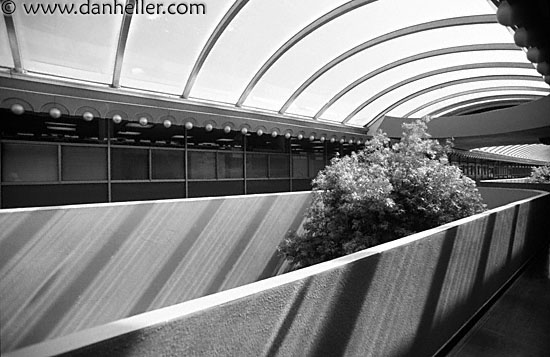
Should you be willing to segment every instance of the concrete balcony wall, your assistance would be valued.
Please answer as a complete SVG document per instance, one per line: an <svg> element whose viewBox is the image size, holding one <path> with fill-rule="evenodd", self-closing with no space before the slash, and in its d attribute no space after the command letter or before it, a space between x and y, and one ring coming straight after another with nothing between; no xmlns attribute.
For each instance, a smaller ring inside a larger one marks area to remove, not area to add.
<svg viewBox="0 0 550 357"><path fill-rule="evenodd" d="M550 192L550 183L541 183L519 182L513 182L501 180L482 180L484 181L478 182L478 186L482 188L492 188L511 189L536 190Z"/></svg>
<svg viewBox="0 0 550 357"><path fill-rule="evenodd" d="M281 262L273 252L287 229L299 227L311 193L270 195L128 204L110 204L69 208L0 211L2 231L1 251L2 348L9 351L58 336L62 337L13 351L12 356L38 356L68 353L76 355L214 355L431 355L441 348L528 259L533 253L548 241L547 213L550 208L550 196L531 191L483 189L490 207L515 200L521 201L329 262L235 288L230 288L276 274ZM152 309L159 309L100 326L102 319L111 321ZM228 290L179 304L172 304L224 290ZM72 334L89 326L96 327Z"/></svg>
<svg viewBox="0 0 550 357"><path fill-rule="evenodd" d="M494 187L489 185L482 187L478 186L478 189L483 198L484 203L487 205L487 209L492 209L514 202L533 197L543 192L539 187L526 187L515 183L512 187L506 186L501 187L497 186Z"/></svg>
<svg viewBox="0 0 550 357"><path fill-rule="evenodd" d="M123 318L221 291L276 275L284 261L277 255L276 247L289 229L298 229L310 200L311 192L303 192L205 199L172 200L151 202L89 205L26 209L0 210L0 303L1 347L3 352Z"/></svg>

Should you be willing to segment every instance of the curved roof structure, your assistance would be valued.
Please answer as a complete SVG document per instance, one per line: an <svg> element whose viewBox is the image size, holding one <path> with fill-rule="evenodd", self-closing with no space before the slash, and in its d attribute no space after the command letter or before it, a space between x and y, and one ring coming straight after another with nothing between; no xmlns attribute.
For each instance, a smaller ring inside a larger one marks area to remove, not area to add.
<svg viewBox="0 0 550 357"><path fill-rule="evenodd" d="M449 0L421 0L412 2L396 0L286 0L275 1L247 0L182 2L179 6L158 2L149 10L143 8L143 0L125 0L125 7L132 6L133 14L104 0L98 15L75 0L62 0L47 8L18 2L12 13L0 18L0 80L34 81L53 85L86 88L92 97L114 94L130 98L158 98L160 107L172 112L184 105L224 109L224 115L262 115L261 120L358 133L385 116L400 117L435 115L528 102L549 95L550 88L516 44L509 30L496 22L496 6L488 0L464 0L459 4ZM58 98L69 95L50 91ZM2 98L4 107L11 97ZM12 82L4 88L14 88Z"/></svg>
<svg viewBox="0 0 550 357"><path fill-rule="evenodd" d="M547 161L550 156L550 146L542 144L526 144L522 145L500 146L486 147L482 147L471 151L476 152L489 153L520 158L532 160Z"/></svg>

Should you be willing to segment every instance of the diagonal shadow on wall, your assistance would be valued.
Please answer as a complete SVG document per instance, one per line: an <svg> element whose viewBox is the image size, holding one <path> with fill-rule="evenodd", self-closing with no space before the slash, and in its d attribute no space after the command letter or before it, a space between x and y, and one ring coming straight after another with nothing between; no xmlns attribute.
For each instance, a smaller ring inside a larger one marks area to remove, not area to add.
<svg viewBox="0 0 550 357"><path fill-rule="evenodd" d="M381 256L377 254L368 257L368 259L356 261L347 265L338 284L340 285L338 295L334 297L333 302L330 306L330 312L328 317L323 323L320 329L315 335L314 347L310 355L315 356L339 356L344 354L354 331L356 323L363 307L366 303L366 298L377 269L378 264Z"/></svg>
<svg viewBox="0 0 550 357"><path fill-rule="evenodd" d="M30 242L34 240L36 235L40 230L54 223L50 222L57 215L57 221L64 215L56 210L42 210L44 211L29 212L27 216L13 229L10 231L18 233L7 233L8 235L0 240L0 270L1 272L9 261ZM3 232L3 236L7 232Z"/></svg>
<svg viewBox="0 0 550 357"><path fill-rule="evenodd" d="M109 239L74 280L68 285L55 301L44 311L42 315L34 325L27 330L14 347L18 348L45 340L51 332L77 302L80 296L108 263L112 256L116 254L127 240L131 237L132 233L140 224L152 207L151 205L136 205L119 226Z"/></svg>
<svg viewBox="0 0 550 357"><path fill-rule="evenodd" d="M280 254L278 250L275 250L264 269L260 274L257 279L257 281L269 278L275 276L278 272L284 261L284 257ZM304 214L301 212L305 212L307 208L311 203L311 199L306 199L303 203L299 210L300 214L296 215L293 221L289 227L288 231L292 232L296 232L304 220Z"/></svg>
<svg viewBox="0 0 550 357"><path fill-rule="evenodd" d="M306 297L308 293L309 288L311 285L313 278L309 277L304 283L296 295L293 301L277 331L276 335L271 342L269 347L267 351L264 355L267 357L276 356L290 329L296 317L299 312L300 308Z"/></svg>
<svg viewBox="0 0 550 357"><path fill-rule="evenodd" d="M152 280L148 287L144 291L127 316L132 316L147 311L150 306L158 294L169 280L176 269L181 262L191 250L203 231L207 228L209 222L224 202L223 200L212 200L204 210L196 221L187 235L174 250L170 256L165 262L162 267Z"/></svg>
<svg viewBox="0 0 550 357"><path fill-rule="evenodd" d="M257 231L266 218L268 213L277 200L277 196L267 196L262 199L263 201L260 207L249 222L249 223L244 232L245 232L234 246L217 274L205 291L205 295L207 295L219 292L228 275L239 258L243 253L245 249L252 240Z"/></svg>

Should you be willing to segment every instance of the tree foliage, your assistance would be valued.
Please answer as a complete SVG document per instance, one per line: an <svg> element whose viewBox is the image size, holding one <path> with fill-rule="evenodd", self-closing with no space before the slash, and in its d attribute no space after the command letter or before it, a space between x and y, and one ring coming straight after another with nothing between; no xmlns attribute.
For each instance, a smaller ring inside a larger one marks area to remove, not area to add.
<svg viewBox="0 0 550 357"><path fill-rule="evenodd" d="M550 183L550 165L547 165L543 166L537 167L532 170L531 175L529 179L529 181L536 183Z"/></svg>
<svg viewBox="0 0 550 357"><path fill-rule="evenodd" d="M313 182L314 189L312 204L306 214L303 233L289 232L284 242L279 246L279 250L298 267L307 266L348 254L483 211L485 207L473 181L462 174L459 168L448 164L446 154L448 148L429 138L425 119L403 125L404 132L400 141L392 144L385 134L379 133L370 140L362 151L340 158L334 158L329 166L320 172Z"/></svg>

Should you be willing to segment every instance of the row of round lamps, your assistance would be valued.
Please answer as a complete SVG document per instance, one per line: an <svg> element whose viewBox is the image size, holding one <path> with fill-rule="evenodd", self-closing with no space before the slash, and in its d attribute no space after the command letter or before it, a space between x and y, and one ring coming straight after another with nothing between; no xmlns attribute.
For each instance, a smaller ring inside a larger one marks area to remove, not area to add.
<svg viewBox="0 0 550 357"><path fill-rule="evenodd" d="M25 111L24 107L20 104L14 104L10 107L12 112L17 115L22 115ZM61 110L57 108L51 108L48 113L52 118L57 119L62 116ZM82 118L86 121L92 121L94 118L94 114L88 111L82 114ZM123 121L122 116L116 114L112 117L113 123L119 124ZM140 125L144 126L148 125L148 120L145 116L138 119ZM173 125L170 120L163 120L163 127L169 128ZM192 122L186 122L184 127L188 130L191 130L194 126ZM205 129L208 133L214 129L211 123L205 125ZM352 144L355 142L359 145L363 142L360 140L349 139L347 143ZM233 129L229 126L225 126L223 129L226 134L230 133ZM277 137L280 133L274 129L271 133L271 137ZM245 136L249 131L247 127L241 129L241 133ZM261 137L265 132L261 129L257 129L256 134ZM304 139L304 135L300 133L297 135L297 139L300 140ZM319 138L320 142L325 142L327 139L324 135ZM286 139L290 139L292 135L288 132L284 134ZM315 135L310 135L308 140L312 141L316 140ZM332 143L336 142L336 137L332 137L328 140ZM338 141L343 144L347 141L343 138Z"/></svg>

